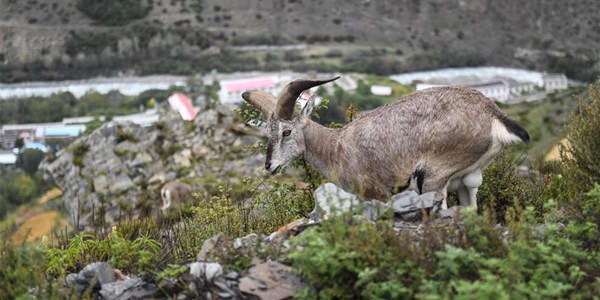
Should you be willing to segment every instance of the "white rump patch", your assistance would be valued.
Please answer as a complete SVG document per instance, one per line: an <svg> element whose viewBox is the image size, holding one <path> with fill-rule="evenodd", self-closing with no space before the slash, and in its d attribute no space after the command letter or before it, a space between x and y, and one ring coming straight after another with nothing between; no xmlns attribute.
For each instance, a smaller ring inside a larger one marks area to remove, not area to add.
<svg viewBox="0 0 600 300"><path fill-rule="evenodd" d="M522 141L521 138L514 134L509 132L506 127L498 119L493 119L492 123L491 132L493 139L503 145L508 145Z"/></svg>

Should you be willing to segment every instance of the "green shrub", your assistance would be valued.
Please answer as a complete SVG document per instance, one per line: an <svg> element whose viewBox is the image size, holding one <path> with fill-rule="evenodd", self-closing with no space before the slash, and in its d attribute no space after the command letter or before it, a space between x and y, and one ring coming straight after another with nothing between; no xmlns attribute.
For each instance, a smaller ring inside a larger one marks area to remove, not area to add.
<svg viewBox="0 0 600 300"><path fill-rule="evenodd" d="M7 240L0 244L0 299L67 299L67 295L62 295L58 293L57 283L49 280L44 273L39 271L45 266L45 258L43 250L39 246L23 245L15 245L7 244Z"/></svg>
<svg viewBox="0 0 600 300"><path fill-rule="evenodd" d="M28 175L22 172L10 172L0 176L0 205L5 206L6 212L10 209L17 206L31 202L35 197L39 195L38 188L35 181Z"/></svg>
<svg viewBox="0 0 600 300"><path fill-rule="evenodd" d="M589 86L587 94L580 96L579 100L580 104L579 111L567 126L567 138L570 144L561 150L561 162L559 174L551 178L548 196L556 199L559 203L567 218L583 222L591 221L600 226L600 200L589 196L586 192L592 189L596 183L600 183L600 137L600 91L600 81Z"/></svg>
<svg viewBox="0 0 600 300"><path fill-rule="evenodd" d="M380 222L374 224L338 217L324 223L322 227L310 229L293 241L293 251L289 256L294 266L311 286L297 296L306 299L396 299L409 298L432 299L538 299L589 298L600 293L600 251L586 247L582 236L594 236L598 234L597 227L572 224L563 229L548 220L543 229L531 222L534 208L530 208L509 224L510 235L505 237L490 218L478 215L467 209L465 223L439 227L424 223L417 238L405 230L398 234L388 223Z"/></svg>
<svg viewBox="0 0 600 300"><path fill-rule="evenodd" d="M166 240L161 240L166 249L171 249L165 255L169 261L184 262L194 258L200 250L204 240L216 234L220 234L224 237L234 238L254 233L270 234L282 226L302 217L306 217L312 209L313 201L311 191L299 189L290 184L247 178L240 185L227 187L219 185L214 195L207 199L196 199L201 202L193 206L188 213L181 212L177 215L169 217L171 221L161 222L160 226L169 226L175 221L178 225L173 228L173 238Z"/></svg>
<svg viewBox="0 0 600 300"><path fill-rule="evenodd" d="M113 267L129 273L133 272L140 273L144 273L150 271L160 260L159 254L161 249L161 244L155 240L146 236L140 236L133 240L122 237L115 226L112 231L106 239L98 239L91 235L87 234L81 233L73 237L66 246L52 247L47 250L47 261L46 272L50 274L58 274L63 276L68 272L77 272L79 268L91 262L106 261Z"/></svg>
<svg viewBox="0 0 600 300"><path fill-rule="evenodd" d="M127 23L132 20L142 18L146 16L151 8L143 5L141 0L79 0L77 4L77 8L101 24L110 25L122 25Z"/></svg>
<svg viewBox="0 0 600 300"><path fill-rule="evenodd" d="M79 143L74 145L71 149L71 150L73 157L73 163L74 165L79 167L83 167L83 162L85 155L89 150L89 145L85 143Z"/></svg>
<svg viewBox="0 0 600 300"><path fill-rule="evenodd" d="M43 159L45 155L41 150L35 149L26 149L19 153L17 161L16 166L20 168L24 171L30 176L34 176L37 170L40 163Z"/></svg>
<svg viewBox="0 0 600 300"><path fill-rule="evenodd" d="M541 178L533 173L525 175L517 173L517 167L523 163L524 157L515 158L515 152L505 150L498 155L492 164L483 170L483 183L480 187L477 194L479 209L481 213L486 208L490 208L495 212L494 217L501 222L505 222L505 215L509 207L517 205L524 207L532 204L541 215L543 208L544 200L540 197L544 189L544 184Z"/></svg>

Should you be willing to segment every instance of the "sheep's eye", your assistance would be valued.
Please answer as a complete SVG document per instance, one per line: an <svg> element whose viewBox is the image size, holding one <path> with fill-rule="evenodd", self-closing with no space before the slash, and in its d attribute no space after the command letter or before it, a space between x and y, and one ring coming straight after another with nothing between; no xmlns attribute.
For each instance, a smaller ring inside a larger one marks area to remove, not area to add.
<svg viewBox="0 0 600 300"><path fill-rule="evenodd" d="M283 132L283 136L285 137L290 135L291 134L291 130L286 130L284 131Z"/></svg>

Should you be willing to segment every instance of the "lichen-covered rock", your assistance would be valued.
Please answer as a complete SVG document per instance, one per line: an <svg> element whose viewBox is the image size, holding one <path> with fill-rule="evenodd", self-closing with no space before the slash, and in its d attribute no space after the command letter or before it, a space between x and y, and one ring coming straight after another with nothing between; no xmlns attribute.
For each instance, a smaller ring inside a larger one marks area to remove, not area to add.
<svg viewBox="0 0 600 300"><path fill-rule="evenodd" d="M310 214L311 219L315 220L319 220L326 216L334 216L349 212L354 212L372 220L376 220L386 213L389 209L389 205L377 200L360 200L359 197L351 193L345 191L332 183L327 183L316 189L314 193L315 203L315 208Z"/></svg>

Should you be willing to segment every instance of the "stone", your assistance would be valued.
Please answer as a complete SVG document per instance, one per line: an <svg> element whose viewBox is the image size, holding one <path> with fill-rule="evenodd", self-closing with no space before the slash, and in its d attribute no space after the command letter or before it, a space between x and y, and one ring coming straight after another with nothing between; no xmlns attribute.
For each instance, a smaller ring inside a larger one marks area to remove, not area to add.
<svg viewBox="0 0 600 300"><path fill-rule="evenodd" d="M150 163L154 160L151 155L145 152L140 152L142 153L137 154L135 158L129 165L133 167L143 165Z"/></svg>
<svg viewBox="0 0 600 300"><path fill-rule="evenodd" d="M95 262L86 266L77 274L69 274L67 277L67 284L73 288L79 294L83 293L91 288L93 292L99 290L102 284L110 283L116 280L114 271L108 263L104 262Z"/></svg>
<svg viewBox="0 0 600 300"><path fill-rule="evenodd" d="M214 110L207 110L202 112L194 119L194 121L195 125L199 127L201 130L205 131L218 125L219 121L218 111Z"/></svg>
<svg viewBox="0 0 600 300"><path fill-rule="evenodd" d="M260 299L269 300L289 299L294 297L296 288L302 287L301 281L298 275L294 272L292 268L275 261L270 261L255 265L248 270L248 275L241 278L238 288L243 293L256 296Z"/></svg>
<svg viewBox="0 0 600 300"><path fill-rule="evenodd" d="M377 200L367 200L361 201L358 196L343 190L332 183L326 183L315 190L314 194L315 202L315 209L308 215L314 220L318 220L352 211L356 213L364 216L374 221L381 217L390 209L389 205Z"/></svg>
<svg viewBox="0 0 600 300"><path fill-rule="evenodd" d="M109 184L106 176L100 175L102 176L98 176L94 177L93 182L93 186L95 191L102 194L106 194L108 191Z"/></svg>
<svg viewBox="0 0 600 300"><path fill-rule="evenodd" d="M454 206L447 209L443 209L438 211L437 214L440 217L444 219L453 219L459 215L460 210L464 209L463 208L462 206Z"/></svg>
<svg viewBox="0 0 600 300"><path fill-rule="evenodd" d="M257 244L258 240L258 236L256 233L252 233L240 238L238 238L234 239L233 243L233 247L234 249L238 249L242 248L245 250L250 250L254 248Z"/></svg>
<svg viewBox="0 0 600 300"><path fill-rule="evenodd" d="M219 276L223 275L223 269L221 265L217 263L196 262L189 264L190 270L190 274L197 278L211 282L215 280Z"/></svg>
<svg viewBox="0 0 600 300"><path fill-rule="evenodd" d="M220 289L222 293L228 294L232 297L237 294L234 290L233 290L224 282L222 282L218 280L217 279L214 283L214 285Z"/></svg>
<svg viewBox="0 0 600 300"><path fill-rule="evenodd" d="M227 279L232 280L237 280L239 277L239 273L235 271L231 271L229 272L225 275L226 280Z"/></svg>
<svg viewBox="0 0 600 300"><path fill-rule="evenodd" d="M156 285L147 283L141 278L134 277L126 280L118 281L110 283L103 284L100 291L100 295L106 300L129 299L145 299L150 298L157 293L158 290Z"/></svg>
<svg viewBox="0 0 600 300"><path fill-rule="evenodd" d="M409 190L393 196L390 200L392 208L396 214L401 220L408 221L419 221L422 217L422 210L429 211L436 213L441 205L443 200L443 195L438 192L431 192L420 195L413 190Z"/></svg>
<svg viewBox="0 0 600 300"><path fill-rule="evenodd" d="M221 236L222 235L218 234L204 241L200 251L197 256L197 261L200 262L207 261L210 256L216 248L221 239Z"/></svg>
<svg viewBox="0 0 600 300"><path fill-rule="evenodd" d="M110 193L117 194L119 193L127 190L134 186L134 184L130 177L126 175L128 174L122 173L117 174L112 176L109 176L109 181L112 183L109 185L109 189Z"/></svg>
<svg viewBox="0 0 600 300"><path fill-rule="evenodd" d="M311 226L320 225L321 222L316 221L305 218L301 218L291 222L281 227L277 230L264 239L267 242L279 242L283 240L292 236L296 236L307 228Z"/></svg>
<svg viewBox="0 0 600 300"><path fill-rule="evenodd" d="M174 155L173 158L174 162L181 167L191 167L192 165L191 161L192 155L192 153L190 149L184 149L184 150Z"/></svg>
<svg viewBox="0 0 600 300"><path fill-rule="evenodd" d="M314 210L309 214L312 219L322 219L324 215L333 216L352 211L358 207L360 203L359 198L355 195L347 192L332 183L326 183L315 190L314 195L315 201L316 201Z"/></svg>
<svg viewBox="0 0 600 300"><path fill-rule="evenodd" d="M367 218L373 221L377 220L378 219L382 216L390 209L389 205L378 200L368 200L363 202L362 206L362 215Z"/></svg>

